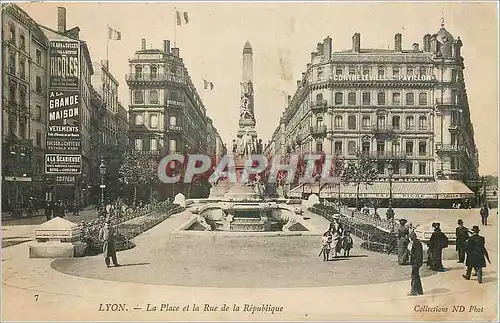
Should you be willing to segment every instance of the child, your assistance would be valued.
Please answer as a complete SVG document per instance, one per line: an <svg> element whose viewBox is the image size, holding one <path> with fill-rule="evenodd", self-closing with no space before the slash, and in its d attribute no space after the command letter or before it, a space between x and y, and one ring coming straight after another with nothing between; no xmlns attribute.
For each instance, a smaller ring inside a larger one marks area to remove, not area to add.
<svg viewBox="0 0 500 323"><path fill-rule="evenodd" d="M322 244L322 248L320 254L321 255L322 253L323 257L323 261L328 261L331 247L332 239L332 235L330 231L328 229L323 235L321 240Z"/></svg>
<svg viewBox="0 0 500 323"><path fill-rule="evenodd" d="M353 240L351 236L350 238L350 234L348 230L346 230L342 239L342 248L344 251L344 257L349 257L350 252L350 248L351 250L353 246Z"/></svg>

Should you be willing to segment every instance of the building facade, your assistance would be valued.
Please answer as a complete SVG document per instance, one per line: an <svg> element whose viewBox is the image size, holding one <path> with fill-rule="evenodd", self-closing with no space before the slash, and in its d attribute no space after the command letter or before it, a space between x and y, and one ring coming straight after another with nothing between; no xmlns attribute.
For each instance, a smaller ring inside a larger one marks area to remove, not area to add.
<svg viewBox="0 0 500 323"><path fill-rule="evenodd" d="M191 79L180 55L179 48L170 48L170 40L163 40L163 49L146 49L146 39L142 39L141 47L129 61L130 71L125 77L130 90L129 115L129 136L134 149L151 155L158 156L175 153L185 154L190 153L205 154L214 146L210 143L214 132L210 136L207 128L208 120L205 107ZM164 195L173 196L176 192L188 190L182 186L170 185L168 191L164 191Z"/></svg>
<svg viewBox="0 0 500 323"><path fill-rule="evenodd" d="M352 38L352 49L333 52L332 39L328 37L317 45L317 50L313 53L301 80L297 82L297 89L285 111L267 149L268 153L284 154L288 153L323 152L328 155L335 155L344 160L355 160L358 150L372 159L373 165L378 171L380 182L394 181L394 188L399 188L403 191L394 195L394 199L450 199L471 197L471 191L461 183L478 178L478 159L464 78L464 62L461 54L462 40L453 37L442 25L438 33L424 35L422 48L415 42L411 49L402 49L402 34L395 34L394 49L366 49L361 47L361 35L356 32ZM367 198L388 198L384 192L389 187L374 185L364 193ZM429 189L433 192L428 195L418 193ZM346 192L346 198L353 197Z"/></svg>
<svg viewBox="0 0 500 323"><path fill-rule="evenodd" d="M8 211L14 205L24 207L29 197L39 200L43 199L43 181L42 177L44 164L45 134L47 115L47 86L46 82L47 70L47 58L48 40L36 23L20 8L14 4L2 5L2 46L3 60L2 81L3 85L2 92L2 145L3 149L2 176L2 207Z"/></svg>

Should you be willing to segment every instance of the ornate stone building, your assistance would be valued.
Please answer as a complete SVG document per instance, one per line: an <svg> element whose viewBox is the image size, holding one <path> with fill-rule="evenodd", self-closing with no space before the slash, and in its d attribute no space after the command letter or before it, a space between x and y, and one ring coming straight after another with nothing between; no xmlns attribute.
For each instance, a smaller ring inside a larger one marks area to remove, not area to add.
<svg viewBox="0 0 500 323"><path fill-rule="evenodd" d="M394 36L394 49L367 49L361 47L361 34L355 33L352 38L352 49L333 52L332 39L328 37L317 45L317 50L313 53L301 80L297 82L297 89L287 106L272 138L266 149L269 154L278 154L322 151L329 155L336 155L345 160L354 160L358 149L370 157L379 174L379 183L365 189L363 197L388 199L389 179L393 182L394 200L468 199L474 194L461 182L478 179L478 159L464 78L464 61L461 55L462 40L452 36L442 25L438 33L423 35L423 47L415 42L410 49L403 49L401 33ZM352 198L352 188L346 187L343 197ZM337 196L325 191L324 197ZM303 188L296 188L295 192L307 190ZM390 167L394 174L389 176Z"/></svg>

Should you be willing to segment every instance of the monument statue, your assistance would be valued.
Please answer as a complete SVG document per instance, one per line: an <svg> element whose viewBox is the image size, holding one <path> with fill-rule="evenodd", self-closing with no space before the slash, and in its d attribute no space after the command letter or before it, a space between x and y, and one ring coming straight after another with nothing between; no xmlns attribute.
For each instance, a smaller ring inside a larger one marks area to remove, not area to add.
<svg viewBox="0 0 500 323"><path fill-rule="evenodd" d="M241 155L244 156L249 156L253 153L255 152L255 145L254 140L247 130L241 140L241 144L242 150Z"/></svg>

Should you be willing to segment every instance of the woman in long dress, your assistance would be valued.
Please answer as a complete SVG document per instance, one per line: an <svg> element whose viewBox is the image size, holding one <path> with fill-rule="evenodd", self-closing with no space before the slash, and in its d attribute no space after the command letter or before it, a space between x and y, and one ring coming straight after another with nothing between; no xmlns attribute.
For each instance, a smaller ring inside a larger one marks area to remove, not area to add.
<svg viewBox="0 0 500 323"><path fill-rule="evenodd" d="M336 258L338 253L340 253L342 246L342 242L343 230L342 226L338 217L334 217L334 221L330 226L330 230L332 234L332 243L331 247L334 254L334 258Z"/></svg>

